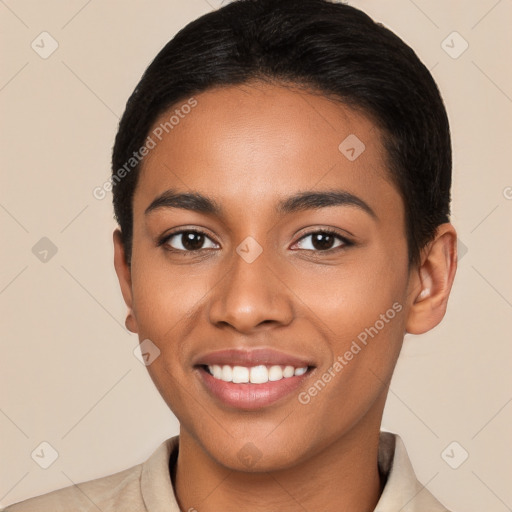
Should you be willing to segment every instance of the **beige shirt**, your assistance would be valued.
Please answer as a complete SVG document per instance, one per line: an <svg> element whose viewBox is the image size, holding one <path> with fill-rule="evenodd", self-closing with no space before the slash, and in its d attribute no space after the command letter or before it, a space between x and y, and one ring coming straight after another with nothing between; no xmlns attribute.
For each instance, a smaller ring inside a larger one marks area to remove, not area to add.
<svg viewBox="0 0 512 512"><path fill-rule="evenodd" d="M175 458L178 448L179 435L163 442L146 461L123 471L107 476L64 488L8 506L0 512L161 512L180 512L175 496L169 472L169 461L171 454ZM374 512L449 512L416 478L404 445L400 437L396 434L381 431L378 461L380 472L387 477L385 486Z"/></svg>

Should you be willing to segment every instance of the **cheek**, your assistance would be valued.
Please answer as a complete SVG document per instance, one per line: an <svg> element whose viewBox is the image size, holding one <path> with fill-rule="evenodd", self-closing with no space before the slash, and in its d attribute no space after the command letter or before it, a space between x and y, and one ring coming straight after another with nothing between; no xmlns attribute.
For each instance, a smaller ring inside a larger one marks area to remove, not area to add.
<svg viewBox="0 0 512 512"><path fill-rule="evenodd" d="M338 361L335 382L339 383L344 395L348 400L347 394L359 400L362 387L374 388L375 393L381 386L379 379L387 379L394 366L401 347L405 329L405 306L404 295L407 284L406 262L401 258L365 257L349 258L334 271L333 266L326 272L307 280L295 278L290 281L290 286L301 299L303 306L300 316L307 316L316 326L317 331L324 333L322 338L323 351L326 355L321 373L326 371L330 365ZM336 383L331 389L338 388Z"/></svg>
<svg viewBox="0 0 512 512"><path fill-rule="evenodd" d="M287 284L300 299L297 304L303 304L310 312L308 316L323 325L329 338L335 339L339 336L342 340L355 335L372 325L391 308L388 316L398 316L392 307L395 302L402 303L407 284L406 263L389 258L365 256L358 252L357 257L348 257L337 266L325 267L311 271L311 269L302 271L296 268L288 274Z"/></svg>
<svg viewBox="0 0 512 512"><path fill-rule="evenodd" d="M154 340L168 343L174 333L181 332L184 321L191 315L201 302L207 298L210 286L204 272L198 272L192 273L186 270L187 266L169 265L157 251L152 251L156 254L134 255L132 267L133 306L140 335Z"/></svg>
<svg viewBox="0 0 512 512"><path fill-rule="evenodd" d="M402 299L405 282L402 276L392 274L386 264L379 267L376 263L370 270L361 267L358 271L342 272L336 277L317 279L317 286L297 291L297 295L304 299L305 308L301 314L307 315L316 325L318 331L326 333L319 343L323 345L321 352L326 356L314 380L299 398L299 402L315 411L314 418L322 420L322 425L329 425L334 421L330 434L337 435L340 429L349 429L355 422L359 421L379 398L390 378L401 348L404 332L404 306Z"/></svg>

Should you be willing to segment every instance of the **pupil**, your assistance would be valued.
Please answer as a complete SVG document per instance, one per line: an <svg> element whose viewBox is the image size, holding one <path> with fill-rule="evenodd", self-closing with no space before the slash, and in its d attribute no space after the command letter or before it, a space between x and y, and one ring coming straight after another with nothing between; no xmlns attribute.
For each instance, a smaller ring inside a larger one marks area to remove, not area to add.
<svg viewBox="0 0 512 512"><path fill-rule="evenodd" d="M190 232L188 233L182 234L182 243L185 248L190 251L197 250L201 248L204 242L204 235L200 233L194 233Z"/></svg>
<svg viewBox="0 0 512 512"><path fill-rule="evenodd" d="M317 249L322 249L326 250L331 248L334 238L332 234L326 233L318 233L313 235L313 246Z"/></svg>

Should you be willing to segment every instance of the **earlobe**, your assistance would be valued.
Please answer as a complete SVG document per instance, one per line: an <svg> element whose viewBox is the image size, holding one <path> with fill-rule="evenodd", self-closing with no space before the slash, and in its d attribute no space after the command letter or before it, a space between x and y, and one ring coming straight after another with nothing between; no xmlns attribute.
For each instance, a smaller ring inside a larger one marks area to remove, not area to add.
<svg viewBox="0 0 512 512"><path fill-rule="evenodd" d="M119 282L123 298L128 308L127 316L125 321L125 325L128 330L133 333L137 333L138 331L136 319L132 309L133 303L131 273L131 269L126 260L124 245L122 239L122 232L117 228L113 233L114 251L114 266Z"/></svg>
<svg viewBox="0 0 512 512"><path fill-rule="evenodd" d="M125 326L127 330L133 333L137 333L138 332L132 310L130 308L125 319Z"/></svg>
<svg viewBox="0 0 512 512"><path fill-rule="evenodd" d="M457 263L456 256L456 246L457 236L454 228L449 222L439 226L434 240L426 247L422 256L422 262L411 282L409 293L412 299L407 320L406 331L411 334L421 334L430 330L441 322L446 312L447 303L455 275Z"/></svg>

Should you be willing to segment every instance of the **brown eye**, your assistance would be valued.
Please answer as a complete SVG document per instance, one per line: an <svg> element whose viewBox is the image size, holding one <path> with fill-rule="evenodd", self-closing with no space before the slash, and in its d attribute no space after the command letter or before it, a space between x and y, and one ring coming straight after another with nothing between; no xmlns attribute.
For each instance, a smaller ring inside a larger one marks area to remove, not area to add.
<svg viewBox="0 0 512 512"><path fill-rule="evenodd" d="M205 233L195 230L188 230L174 233L168 236L162 241L161 245L165 245L171 248L172 250L189 252L198 251L207 248L215 248L217 247ZM204 247L204 243L210 241L210 246Z"/></svg>
<svg viewBox="0 0 512 512"><path fill-rule="evenodd" d="M336 233L331 231L320 230L315 232L310 233L301 238L297 243L302 243L301 249L317 251L318 252L323 252L352 245L352 243L343 237ZM312 240L308 243L304 243L303 241L309 238ZM341 241L338 245L334 245L337 240Z"/></svg>

